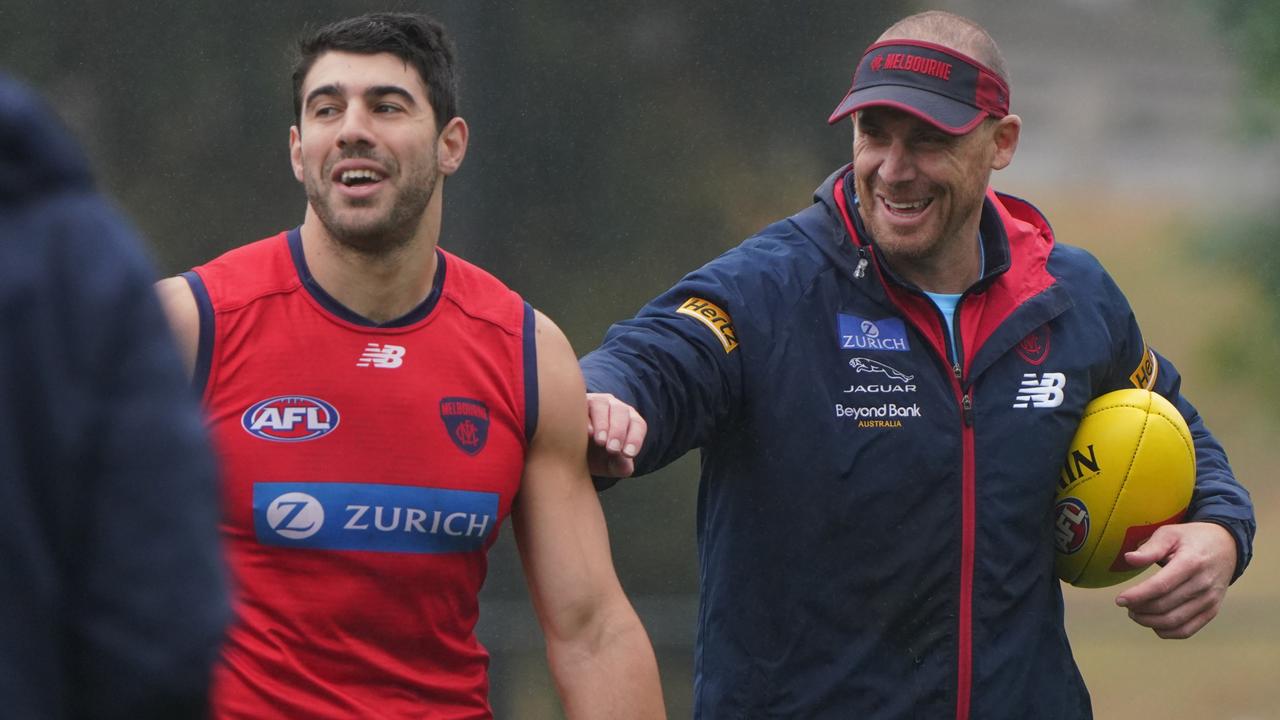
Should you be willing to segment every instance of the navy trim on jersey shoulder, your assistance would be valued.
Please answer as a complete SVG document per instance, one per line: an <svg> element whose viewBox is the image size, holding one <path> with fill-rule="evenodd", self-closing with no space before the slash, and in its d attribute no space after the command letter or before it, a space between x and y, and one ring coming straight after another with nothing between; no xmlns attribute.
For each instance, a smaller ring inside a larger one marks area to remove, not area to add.
<svg viewBox="0 0 1280 720"><path fill-rule="evenodd" d="M531 442L534 436L537 424L539 407L538 398L538 382L536 340L536 318L533 308L529 303L524 302L523 342L525 409L525 432L526 440Z"/></svg>
<svg viewBox="0 0 1280 720"><path fill-rule="evenodd" d="M202 395L207 385L211 368L214 342L215 322L213 306L207 289L201 277L195 271L188 271L180 274L188 283L196 302L199 319L199 333L196 358L191 381L198 395Z"/></svg>
<svg viewBox="0 0 1280 720"><path fill-rule="evenodd" d="M300 227L288 231L287 239L291 256L298 274L306 290L328 311L348 322L366 327L381 328L393 328L411 325L423 319L434 309L440 297L446 274L446 260L442 252L436 247L437 268L430 293L420 304L401 317L382 323L377 323L362 316L343 305L322 288L312 275L306 262L302 247Z"/></svg>

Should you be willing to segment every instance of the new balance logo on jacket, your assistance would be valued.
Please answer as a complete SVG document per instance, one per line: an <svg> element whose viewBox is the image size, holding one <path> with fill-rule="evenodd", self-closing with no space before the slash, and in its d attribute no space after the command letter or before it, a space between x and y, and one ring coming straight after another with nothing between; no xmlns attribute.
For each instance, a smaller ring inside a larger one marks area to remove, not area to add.
<svg viewBox="0 0 1280 720"><path fill-rule="evenodd" d="M1066 382L1065 374L1051 372L1038 375L1034 373L1024 373L1021 387L1012 406L1014 408L1052 408L1062 405L1064 398L1064 390Z"/></svg>

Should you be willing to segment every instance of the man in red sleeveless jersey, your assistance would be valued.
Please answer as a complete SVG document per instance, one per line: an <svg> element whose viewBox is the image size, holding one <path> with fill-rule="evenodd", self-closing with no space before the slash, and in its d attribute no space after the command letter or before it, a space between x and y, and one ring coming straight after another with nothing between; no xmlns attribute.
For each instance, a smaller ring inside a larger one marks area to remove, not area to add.
<svg viewBox="0 0 1280 720"><path fill-rule="evenodd" d="M237 590L236 615L214 683L214 710L218 718L489 718L487 654L474 635L487 551L510 514L557 686L569 717L662 717L663 704L654 655L645 631L620 588L610 557L604 519L587 472L583 383L572 348L558 327L485 272L438 247L444 178L459 169L467 147L468 125L456 113L453 51L439 24L419 14L371 14L329 25L305 37L293 78L296 122L290 133L291 161L309 201L302 226L232 251L158 287L205 402L223 468L224 531Z"/></svg>

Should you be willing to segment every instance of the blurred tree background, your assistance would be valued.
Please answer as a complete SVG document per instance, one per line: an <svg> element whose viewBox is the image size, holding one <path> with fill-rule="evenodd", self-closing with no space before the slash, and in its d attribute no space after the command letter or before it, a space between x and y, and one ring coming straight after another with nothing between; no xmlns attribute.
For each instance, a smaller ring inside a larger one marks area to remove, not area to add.
<svg viewBox="0 0 1280 720"><path fill-rule="evenodd" d="M1214 357L1220 368L1237 376L1257 378L1261 396L1271 398L1271 411L1280 416L1280 362L1280 349L1274 339L1280 334L1280 187L1272 187L1272 203L1251 212L1231 216L1220 230L1225 241L1213 251L1219 261L1259 283L1269 301L1264 310L1267 322L1261 333L1255 326L1222 328ZM1280 3L1276 0L1200 0L1211 12L1240 58L1240 71L1249 89L1242 94L1237 121L1241 136L1259 142L1274 138L1280 131L1280 50Z"/></svg>
<svg viewBox="0 0 1280 720"><path fill-rule="evenodd" d="M0 68L36 85L63 114L88 149L102 186L117 199L151 243L161 274L178 273L223 251L300 223L305 200L288 167L287 132L292 119L289 79L294 40L302 27L376 9L432 12L452 31L462 66L461 112L473 129L463 170L447 182L443 246L489 269L561 324L580 355L597 345L605 329L695 267L772 221L804 207L818 183L849 159L850 129L825 125L863 49L892 21L924 4L821 0L807 2L484 0L405 1L305 0L137 3L120 0L5 0L0 6ZM1053 219L1060 238L1097 252L1120 279L1154 343L1192 358L1197 398L1216 395L1206 413L1222 437L1261 501L1276 497L1266 485L1276 452L1255 451L1273 429L1235 411L1262 396L1272 411L1280 394L1280 218L1266 152L1253 148L1230 155L1212 131L1264 139L1280 103L1280 5L1274 0L1052 0L1036 5L1007 0L954 0L934 4L983 21L1001 44L1013 70L1013 107L1027 122L1017 162L995 182L1036 201ZM1175 645L1141 645L1139 631L1107 604L1112 593L1069 594L1072 635L1101 718L1165 707L1167 717L1276 717L1277 690L1249 669L1274 666L1280 651L1241 652L1249 639L1275 644L1274 622L1261 632L1253 624L1277 599L1275 574L1256 565L1232 596L1237 620L1222 620L1165 664L1147 661ZM655 640L672 717L689 716L698 571L695 552L696 456L648 478L623 483L603 495L618 571ZM499 717L556 717L558 712L512 542L505 538L495 547L479 633L493 652L493 703ZM1254 83L1229 101L1245 109L1231 130L1209 129L1217 116L1187 99L1197 85L1227 83L1240 72ZM1235 316L1236 305L1212 305L1248 277L1271 314L1265 328ZM1201 674L1205 667L1232 668L1237 715L1219 713L1222 698ZM1136 667L1151 665L1154 681L1183 693L1134 694ZM1187 329L1202 312L1222 320L1203 332ZM1204 272L1206 256L1231 269Z"/></svg>

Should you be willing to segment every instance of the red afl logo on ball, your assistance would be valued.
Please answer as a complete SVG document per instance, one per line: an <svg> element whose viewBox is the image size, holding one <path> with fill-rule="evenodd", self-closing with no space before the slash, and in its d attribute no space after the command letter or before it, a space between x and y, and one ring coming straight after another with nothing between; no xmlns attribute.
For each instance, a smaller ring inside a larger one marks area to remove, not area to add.
<svg viewBox="0 0 1280 720"><path fill-rule="evenodd" d="M1089 511L1082 501L1074 497L1068 497L1059 502L1055 509L1055 544L1058 552L1069 555L1080 550L1089 534Z"/></svg>

